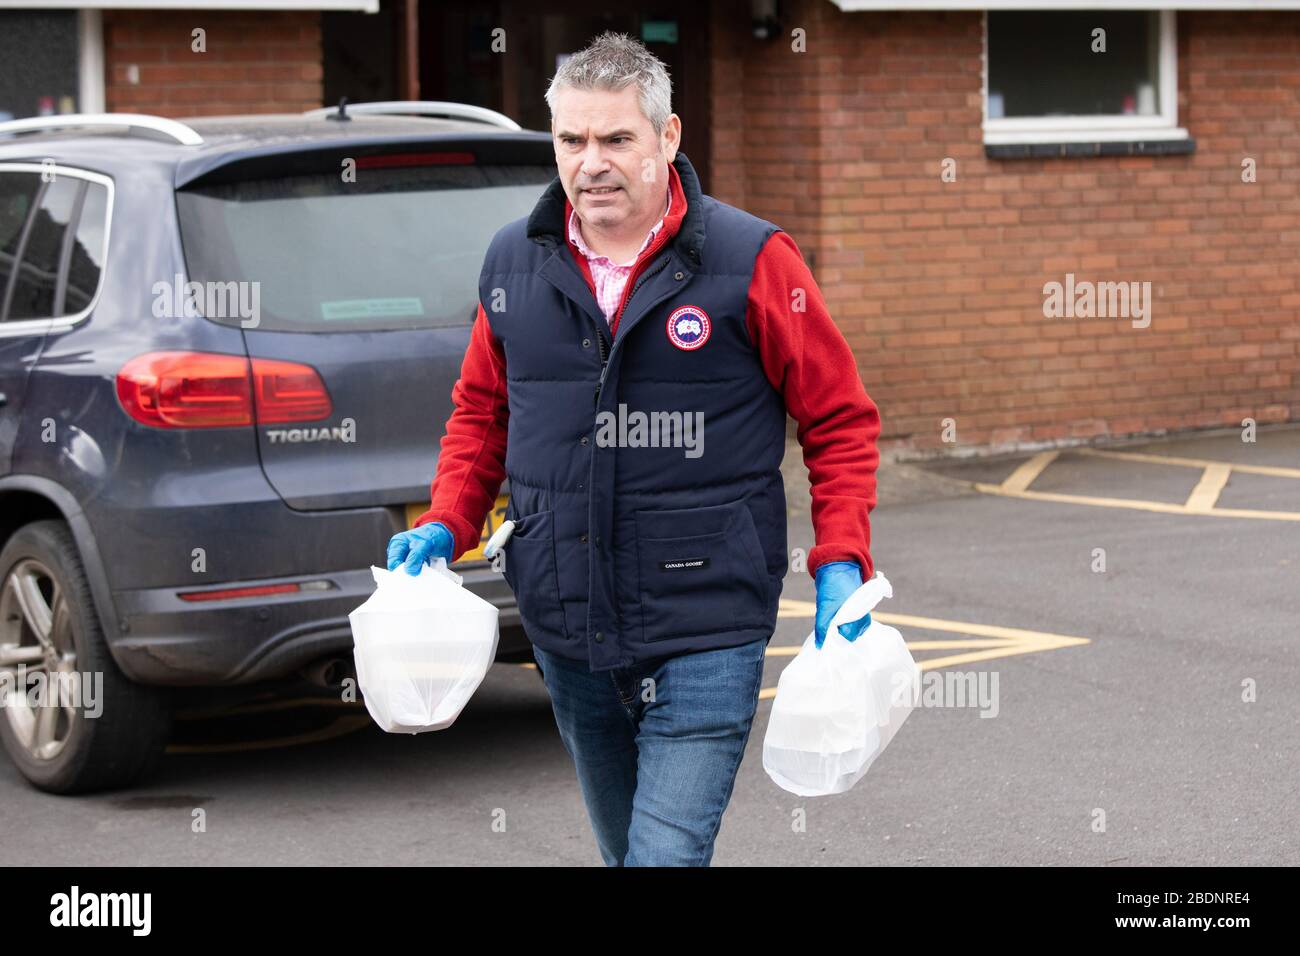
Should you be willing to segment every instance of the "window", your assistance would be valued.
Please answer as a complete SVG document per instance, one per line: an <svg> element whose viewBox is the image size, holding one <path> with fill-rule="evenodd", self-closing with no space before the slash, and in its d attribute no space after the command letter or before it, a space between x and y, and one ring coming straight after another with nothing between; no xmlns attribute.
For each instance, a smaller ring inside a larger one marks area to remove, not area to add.
<svg viewBox="0 0 1300 956"><path fill-rule="evenodd" d="M49 183L42 183L34 214L28 221L21 239L15 274L6 293L6 319L15 320L53 317L60 258L64 238L80 188L79 181L66 177L59 177Z"/></svg>
<svg viewBox="0 0 1300 956"><path fill-rule="evenodd" d="M4 318L7 290L14 275L19 247L24 233L24 228L39 191L40 180L38 175L3 174L0 178L0 320Z"/></svg>
<svg viewBox="0 0 1300 956"><path fill-rule="evenodd" d="M100 185L86 182L83 205L78 218L74 241L65 244L67 258L65 299L61 307L56 303L56 315L76 314L89 309L97 292L102 274L108 216L108 190Z"/></svg>
<svg viewBox="0 0 1300 956"><path fill-rule="evenodd" d="M79 45L77 12L64 10L21 10L17 11L0 11L0 62L6 65L0 72L0 120L76 112L79 87Z"/></svg>
<svg viewBox="0 0 1300 956"><path fill-rule="evenodd" d="M989 145L1188 140L1187 130L1177 128L1175 17L1174 11L994 11L985 14L985 105L984 140Z"/></svg>
<svg viewBox="0 0 1300 956"><path fill-rule="evenodd" d="M89 309L98 290L106 245L109 193L108 185L54 167L54 178L47 180L36 168L26 171L0 170L0 322L76 316Z"/></svg>
<svg viewBox="0 0 1300 956"><path fill-rule="evenodd" d="M247 302L257 295L260 329L267 331L317 332L458 327L471 325L477 308L479 269L494 233L506 223L528 215L556 174L554 166L435 165L369 169L354 183L343 183L339 176L305 175L195 187L177 193L180 227L190 279L206 289L247 289ZM217 323L238 324L244 319L232 309L206 316Z"/></svg>

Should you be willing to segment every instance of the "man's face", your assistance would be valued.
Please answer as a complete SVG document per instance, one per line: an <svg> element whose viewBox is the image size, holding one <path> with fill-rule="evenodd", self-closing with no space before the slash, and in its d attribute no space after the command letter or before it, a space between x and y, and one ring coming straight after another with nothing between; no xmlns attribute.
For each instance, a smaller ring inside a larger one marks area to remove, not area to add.
<svg viewBox="0 0 1300 956"><path fill-rule="evenodd" d="M675 157L680 131L680 119L672 113L662 135L656 136L650 123L639 108L636 83L619 91L558 89L552 129L558 171L567 196L583 223L616 232L622 227L656 221L662 213L668 179L668 165Z"/></svg>

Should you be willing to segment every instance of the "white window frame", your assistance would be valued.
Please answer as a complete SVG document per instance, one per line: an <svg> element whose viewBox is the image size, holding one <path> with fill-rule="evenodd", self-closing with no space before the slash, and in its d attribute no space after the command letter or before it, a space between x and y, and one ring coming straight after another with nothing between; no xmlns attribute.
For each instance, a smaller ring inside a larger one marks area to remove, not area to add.
<svg viewBox="0 0 1300 956"><path fill-rule="evenodd" d="M98 284L90 302L85 309L73 314L47 318L29 318L0 323L0 339L43 332L47 333L66 331L79 325L86 320L97 307L107 281L109 252L115 200L115 183L109 176L83 169L57 164L0 161L0 174L25 173L38 175L52 170L56 176L64 176L99 184L107 189L102 257ZM4 288L0 287L0 298Z"/></svg>
<svg viewBox="0 0 1300 956"><path fill-rule="evenodd" d="M989 46L988 10L983 15L983 44L981 58L982 90L982 124L984 145L1014 145L1089 142L1121 142L1159 140L1185 140L1189 138L1188 130L1177 125L1177 57L1176 10L1156 10L1159 34L1158 91L1157 113L1153 115L1098 115L1063 117L1009 117L989 118L988 113Z"/></svg>

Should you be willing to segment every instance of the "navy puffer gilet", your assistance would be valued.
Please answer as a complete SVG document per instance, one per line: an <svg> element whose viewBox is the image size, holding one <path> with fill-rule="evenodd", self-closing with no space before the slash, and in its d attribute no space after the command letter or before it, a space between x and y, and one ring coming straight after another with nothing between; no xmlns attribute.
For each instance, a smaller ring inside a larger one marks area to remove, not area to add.
<svg viewBox="0 0 1300 956"><path fill-rule="evenodd" d="M509 412L506 470L512 492L506 517L517 523L505 550L504 576L514 591L527 636L544 650L606 670L661 656L732 646L772 636L787 562L786 507L781 471L787 413L781 396L768 381L745 325L747 296L756 257L777 226L701 193L695 171L680 151L674 161L689 206L678 232L641 271L611 342L608 324L565 242L565 194L557 176L530 215L501 228L490 245L480 277L480 302L506 357ZM656 425L657 443L629 428L623 443L607 440L637 413L676 412L682 427ZM699 435L685 429L687 420L704 425Z"/></svg>

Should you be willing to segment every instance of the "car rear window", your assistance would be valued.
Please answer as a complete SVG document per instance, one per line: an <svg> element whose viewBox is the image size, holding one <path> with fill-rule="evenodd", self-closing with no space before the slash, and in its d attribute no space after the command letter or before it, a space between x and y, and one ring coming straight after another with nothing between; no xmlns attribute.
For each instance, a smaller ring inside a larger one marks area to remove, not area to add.
<svg viewBox="0 0 1300 956"><path fill-rule="evenodd" d="M553 165L438 165L396 168L359 168L352 183L337 175L296 176L204 186L177 193L181 232L191 287L185 294L214 322L264 330L309 332L431 328L471 325L477 307L479 270L492 235L505 224L528 214L556 173ZM204 294L211 287L229 291L216 295ZM220 307L237 301L243 308Z"/></svg>

